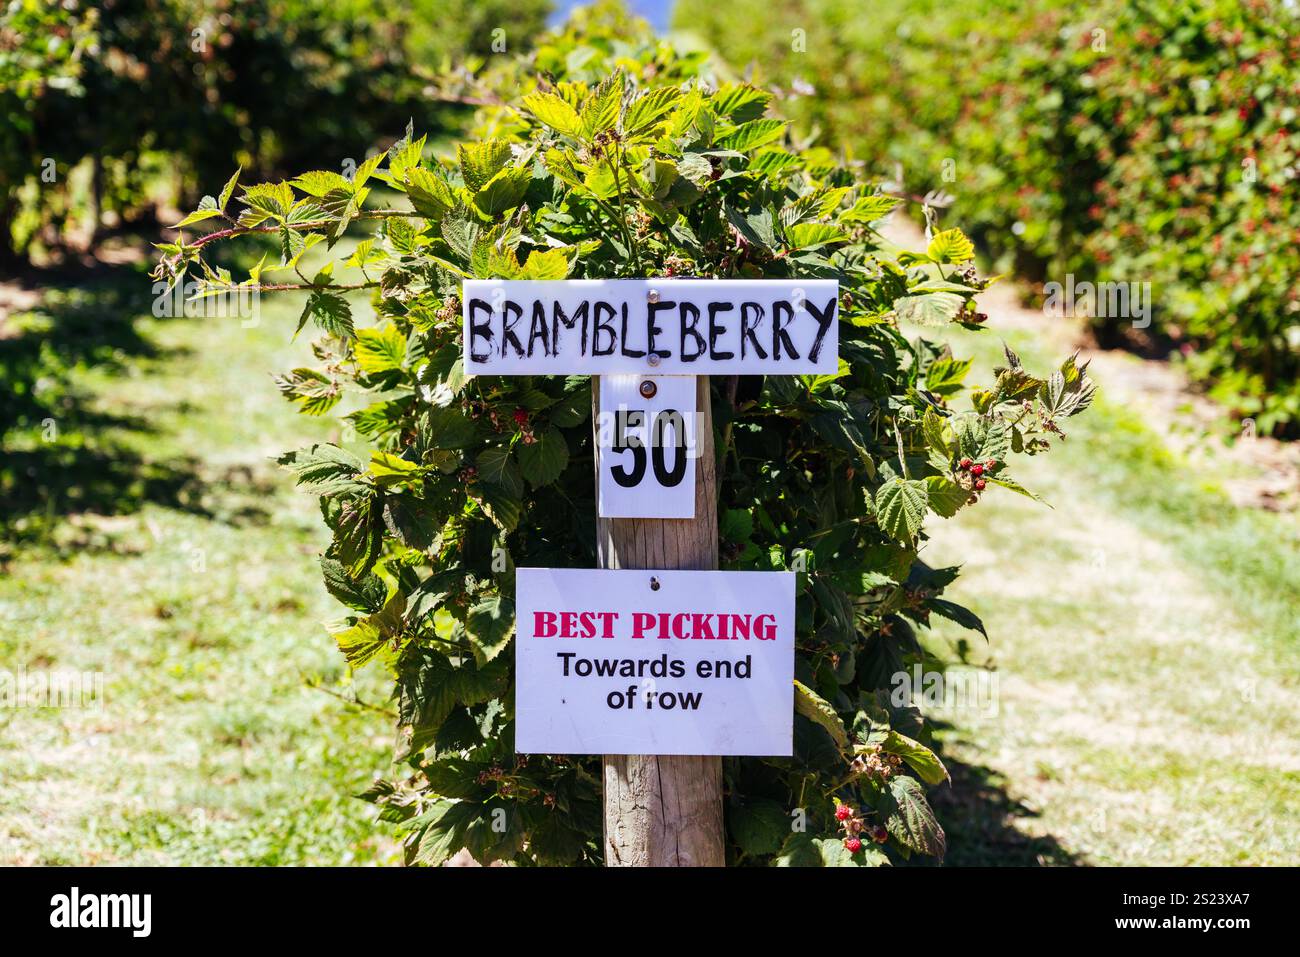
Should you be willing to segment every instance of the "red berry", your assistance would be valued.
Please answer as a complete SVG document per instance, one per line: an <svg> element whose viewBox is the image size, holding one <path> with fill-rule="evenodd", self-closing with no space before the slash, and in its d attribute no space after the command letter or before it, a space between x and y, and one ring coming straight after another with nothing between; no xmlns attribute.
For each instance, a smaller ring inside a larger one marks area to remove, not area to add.
<svg viewBox="0 0 1300 957"><path fill-rule="evenodd" d="M843 843L845 848L851 853L856 853L862 848L862 841L856 837L850 837L845 839Z"/></svg>
<svg viewBox="0 0 1300 957"><path fill-rule="evenodd" d="M974 488L978 491L983 491L986 487L987 482L983 479L979 479L974 482Z"/></svg>
<svg viewBox="0 0 1300 957"><path fill-rule="evenodd" d="M983 474L984 470L984 466L979 464L975 464L970 467L971 474L978 477Z"/></svg>
<svg viewBox="0 0 1300 957"><path fill-rule="evenodd" d="M972 460L969 458L962 458L959 464L961 469L965 470L972 468Z"/></svg>
<svg viewBox="0 0 1300 957"><path fill-rule="evenodd" d="M528 415L527 411L521 408L518 408L514 411L513 416L514 422L520 427L525 426L528 422Z"/></svg>
<svg viewBox="0 0 1300 957"><path fill-rule="evenodd" d="M837 820L842 822L848 820L853 814L852 808L846 805L839 805L835 811L835 816Z"/></svg>
<svg viewBox="0 0 1300 957"><path fill-rule="evenodd" d="M883 825L876 825L871 828L871 834L872 838L876 843L883 844L888 840L888 831Z"/></svg>

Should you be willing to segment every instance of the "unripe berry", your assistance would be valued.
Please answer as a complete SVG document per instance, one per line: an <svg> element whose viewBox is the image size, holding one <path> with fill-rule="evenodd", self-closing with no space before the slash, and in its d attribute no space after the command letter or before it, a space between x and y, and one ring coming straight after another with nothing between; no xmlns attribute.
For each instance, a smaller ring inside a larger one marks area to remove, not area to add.
<svg viewBox="0 0 1300 957"><path fill-rule="evenodd" d="M888 840L888 831L883 825L874 825L871 830L871 837L876 843L883 844Z"/></svg>
<svg viewBox="0 0 1300 957"><path fill-rule="evenodd" d="M835 811L835 816L837 820L842 822L848 820L853 814L852 808L846 805L839 805Z"/></svg>
<svg viewBox="0 0 1300 957"><path fill-rule="evenodd" d="M862 848L862 843L860 839L856 837L851 837L844 840L844 847L851 853L856 853Z"/></svg>
<svg viewBox="0 0 1300 957"><path fill-rule="evenodd" d="M989 459L985 464L985 469L989 471L995 471L998 467L998 462L994 459Z"/></svg>
<svg viewBox="0 0 1300 957"><path fill-rule="evenodd" d="M959 464L960 468L964 470L972 468L972 461L969 457L965 457L961 459Z"/></svg>

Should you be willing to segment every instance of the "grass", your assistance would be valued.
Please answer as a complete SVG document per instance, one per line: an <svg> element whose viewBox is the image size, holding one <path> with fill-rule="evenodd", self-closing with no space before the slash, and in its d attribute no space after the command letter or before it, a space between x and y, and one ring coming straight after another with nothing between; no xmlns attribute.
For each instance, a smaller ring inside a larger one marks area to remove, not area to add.
<svg viewBox="0 0 1300 957"><path fill-rule="evenodd" d="M320 623L338 615L338 606L323 590L315 557L328 541L312 497L294 491L268 456L329 435L329 423L298 416L275 390L269 374L310 359L306 342L290 343L298 309L290 300L262 302L260 325L245 329L237 319L156 319L149 315L146 278L129 275L92 291L75 324L97 325L104 347L85 350L85 361L46 361L44 391L5 436L8 462L36 463L31 480L45 484L42 503L23 498L24 473L11 474L6 518L13 539L29 539L10 556L0 583L0 672L103 672L103 707L12 707L0 709L0 863L255 864L391 863L397 855L368 805L352 797L388 766L393 734L390 718L309 687L315 681L345 696L351 693L342 660ZM56 340L66 314L39 312L22 320ZM385 702L378 674L356 689L363 700ZM58 424L52 442L39 431L46 411Z"/></svg>
<svg viewBox="0 0 1300 957"><path fill-rule="evenodd" d="M1001 490L951 521L937 524L927 552L931 564L968 564L949 597L978 610L992 635L985 652L999 676L997 713L955 713L940 737L962 783L995 781L999 799L981 802L955 790L938 801L951 830L949 863L1230 864L1296 864L1300 857L1291 836L1300 822L1300 750L1292 733L1300 714L1295 692L1300 679L1300 534L1295 517L1235 507L1215 481L1215 460L1186 461L1130 409L1107 397L1103 379L1101 400L1084 416L1071 422L1069 439L1048 456L1016 465L1016 478L1052 502L1053 510ZM1001 355L998 339L986 334L954 346L977 356L977 370L986 373ZM1006 339L1032 367L1049 364L1032 333L1010 332ZM944 621L932 633L939 644L967 637Z"/></svg>

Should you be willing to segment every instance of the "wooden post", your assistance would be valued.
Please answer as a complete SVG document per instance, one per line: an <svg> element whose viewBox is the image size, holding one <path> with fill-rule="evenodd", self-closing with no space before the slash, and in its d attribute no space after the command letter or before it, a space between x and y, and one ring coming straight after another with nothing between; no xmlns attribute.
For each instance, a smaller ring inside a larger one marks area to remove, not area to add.
<svg viewBox="0 0 1300 957"><path fill-rule="evenodd" d="M721 757L712 756L607 755L603 756L605 865L609 866L722 866L724 861ZM598 566L603 568L716 569L718 564L716 471L708 376L697 376L696 381L696 507L694 519L597 519ZM592 377L593 427L598 428L599 378Z"/></svg>

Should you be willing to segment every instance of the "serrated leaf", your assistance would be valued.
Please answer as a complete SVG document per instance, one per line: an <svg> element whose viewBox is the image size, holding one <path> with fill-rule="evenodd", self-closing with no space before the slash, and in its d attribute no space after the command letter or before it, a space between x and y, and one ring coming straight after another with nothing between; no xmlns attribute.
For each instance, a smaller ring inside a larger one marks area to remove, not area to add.
<svg viewBox="0 0 1300 957"><path fill-rule="evenodd" d="M911 542L922 527L928 503L926 481L895 478L884 483L876 493L875 500L878 521L881 529L898 541Z"/></svg>
<svg viewBox="0 0 1300 957"><path fill-rule="evenodd" d="M764 798L750 798L733 802L728 806L727 825L733 839L744 853L755 857L774 853L779 851L791 831L792 818L782 806L775 801Z"/></svg>
<svg viewBox="0 0 1300 957"><path fill-rule="evenodd" d="M970 499L971 493L946 476L930 476L925 479L927 490L927 499L929 508L942 517L949 518L956 514Z"/></svg>
<svg viewBox="0 0 1300 957"><path fill-rule="evenodd" d="M456 201L451 189L438 175L422 168L415 167L407 170L404 179L407 195L415 211L433 221L440 221L455 205Z"/></svg>
<svg viewBox="0 0 1300 957"><path fill-rule="evenodd" d="M936 754L929 748L911 738L891 729L881 746L884 751L900 756L918 775L925 783L933 785L950 780L947 770Z"/></svg>
<svg viewBox="0 0 1300 957"><path fill-rule="evenodd" d="M499 216L519 206L530 185L532 178L531 168L523 167L502 169L479 190L475 193L474 202L478 209L487 216L494 217Z"/></svg>
<svg viewBox="0 0 1300 957"><path fill-rule="evenodd" d="M466 620L466 630L476 661L481 666L497 657L508 644L515 628L515 605L513 599L498 595L477 604L469 611Z"/></svg>
<svg viewBox="0 0 1300 957"><path fill-rule="evenodd" d="M964 299L956 294L947 292L935 292L902 297L894 301L894 309L899 322L913 322L921 325L934 326L943 326L952 321L964 307Z"/></svg>
<svg viewBox="0 0 1300 957"><path fill-rule="evenodd" d="M748 152L781 138L785 132L786 121L774 119L756 119L742 124L721 138L716 145L721 149Z"/></svg>
<svg viewBox="0 0 1300 957"><path fill-rule="evenodd" d="M363 372L370 376L400 369L405 356L406 342L401 333L392 324L379 329L357 329L354 356Z"/></svg>
<svg viewBox="0 0 1300 957"><path fill-rule="evenodd" d="M472 193L476 193L494 177L505 165L511 157L510 145L507 141L499 139L489 139L484 141L458 144L457 151L458 162L465 185Z"/></svg>
<svg viewBox="0 0 1300 957"><path fill-rule="evenodd" d="M341 295L323 290L315 290L309 295L295 331L295 337L310 318L327 334L349 339L354 336L354 327L349 303Z"/></svg>
<svg viewBox="0 0 1300 957"><path fill-rule="evenodd" d="M973 259L975 251L973 244L959 228L953 228L935 233L927 247L927 256L939 263L957 264Z"/></svg>
<svg viewBox="0 0 1300 957"><path fill-rule="evenodd" d="M277 463L294 474L298 485L310 488L322 496L344 492L353 492L366 489L366 485L361 480L362 462L346 450L331 444L317 444L305 449L283 454L276 459Z"/></svg>
<svg viewBox="0 0 1300 957"><path fill-rule="evenodd" d="M886 815L886 826L893 837L906 847L918 852L942 858L947 850L945 836L930 807L919 782L904 775L898 775L890 779L887 795L888 807Z"/></svg>
<svg viewBox="0 0 1300 957"><path fill-rule="evenodd" d="M577 137L582 127L582 122L576 110L567 102L554 94L545 92L536 92L524 97L521 102L522 107L545 125L565 135Z"/></svg>
<svg viewBox="0 0 1300 957"><path fill-rule="evenodd" d="M798 223L787 228L785 232L787 247L793 250L814 248L834 243L847 242L851 237L844 230L835 225L819 223Z"/></svg>
<svg viewBox="0 0 1300 957"><path fill-rule="evenodd" d="M530 444L521 444L518 448L519 463L525 478L535 487L550 484L558 479L568 465L569 452L566 440L557 428L552 427L537 435L534 442Z"/></svg>

